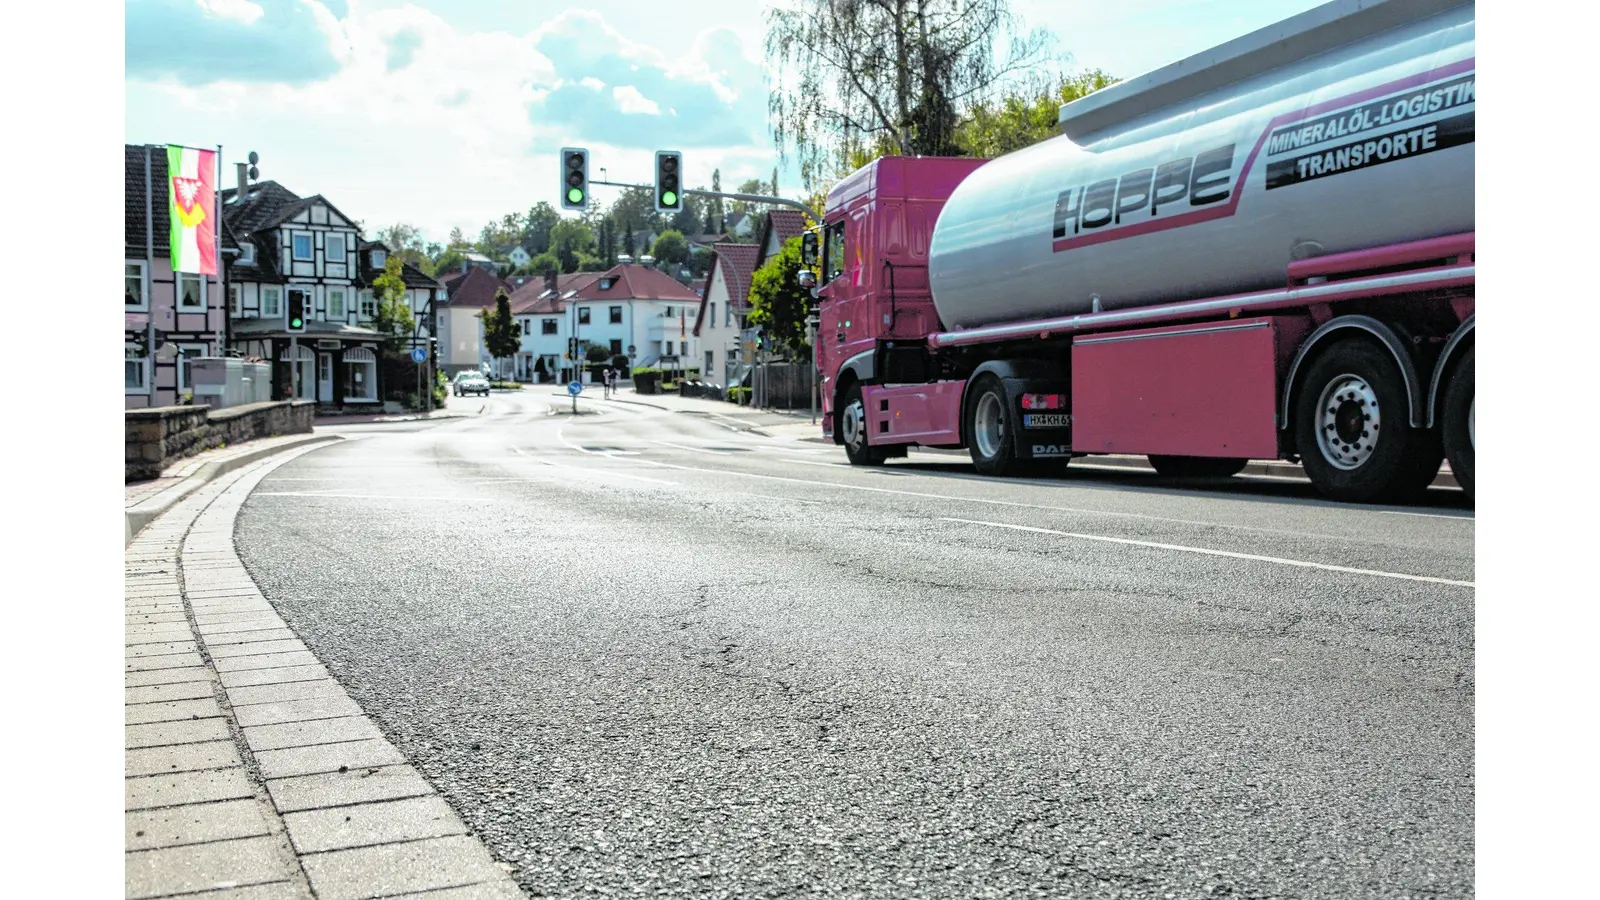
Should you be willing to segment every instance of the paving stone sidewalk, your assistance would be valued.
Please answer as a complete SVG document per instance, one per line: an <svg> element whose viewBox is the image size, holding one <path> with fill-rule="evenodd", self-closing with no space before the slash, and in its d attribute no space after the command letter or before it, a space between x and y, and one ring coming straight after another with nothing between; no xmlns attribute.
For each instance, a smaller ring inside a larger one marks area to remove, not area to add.
<svg viewBox="0 0 1600 900"><path fill-rule="evenodd" d="M196 489L140 532L125 551L125 897L288 898L452 897L513 898L524 896L511 877L290 630L257 588L233 550L234 519L250 491L272 468L319 445L312 444L250 464Z"/></svg>
<svg viewBox="0 0 1600 900"><path fill-rule="evenodd" d="M207 463L225 461L263 449L302 441L307 437L303 433L263 438L225 447L216 448L175 462L167 467L158 478L125 484L125 507L132 507L171 488L181 484Z"/></svg>

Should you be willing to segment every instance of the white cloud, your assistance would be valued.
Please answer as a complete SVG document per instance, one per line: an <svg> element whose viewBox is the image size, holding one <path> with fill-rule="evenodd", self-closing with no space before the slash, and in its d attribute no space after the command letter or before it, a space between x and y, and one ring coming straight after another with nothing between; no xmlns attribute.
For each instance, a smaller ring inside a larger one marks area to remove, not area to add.
<svg viewBox="0 0 1600 900"><path fill-rule="evenodd" d="M247 0L198 0L199 6L206 12L221 18L230 19L246 25L252 24L264 14L265 10L260 6Z"/></svg>
<svg viewBox="0 0 1600 900"><path fill-rule="evenodd" d="M127 82L128 140L191 140L205 146L222 141L229 164L251 149L262 153L261 174L303 194L323 193L348 214L365 220L369 232L399 220L416 223L433 240L443 240L453 225L474 237L484 222L558 197L557 148L573 144L591 148L594 170L606 166L613 181L648 181L654 148L683 149L687 184L709 187L713 168L721 167L725 190L750 177L769 178L776 156L764 127L765 99L760 64L751 57L749 44L726 29L713 29L693 42L707 57L690 63L627 39L594 13L568 12L526 34L459 31L452 20L411 3L385 10L354 2L343 20L316 1L307 4L341 66L331 77L305 85L223 82L192 88L173 78ZM563 91L581 91L588 104L564 108ZM397 68L396 47L414 47ZM617 130L604 111L630 126ZM248 0L208 0L242 5Z"/></svg>
<svg viewBox="0 0 1600 900"><path fill-rule="evenodd" d="M639 113L651 115L660 115L660 108L658 104L643 96L635 86L619 86L613 90L613 97L617 100L622 113Z"/></svg>

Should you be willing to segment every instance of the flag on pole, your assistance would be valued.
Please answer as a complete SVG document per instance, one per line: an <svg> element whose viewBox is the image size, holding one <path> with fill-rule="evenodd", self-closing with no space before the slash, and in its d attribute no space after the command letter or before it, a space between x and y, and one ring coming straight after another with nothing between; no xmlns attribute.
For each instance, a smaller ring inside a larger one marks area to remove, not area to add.
<svg viewBox="0 0 1600 900"><path fill-rule="evenodd" d="M168 159L171 263L174 271L217 276L215 205L216 153L212 151L168 145Z"/></svg>

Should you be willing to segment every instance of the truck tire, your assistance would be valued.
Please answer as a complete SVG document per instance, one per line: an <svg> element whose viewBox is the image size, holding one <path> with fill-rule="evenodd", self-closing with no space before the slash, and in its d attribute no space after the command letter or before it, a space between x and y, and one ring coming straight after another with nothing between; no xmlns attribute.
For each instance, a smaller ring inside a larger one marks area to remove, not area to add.
<svg viewBox="0 0 1600 900"><path fill-rule="evenodd" d="M882 448L870 446L867 440L868 426L860 383L854 383L846 391L839 412L839 429L849 462L857 466L875 466L883 464L888 455Z"/></svg>
<svg viewBox="0 0 1600 900"><path fill-rule="evenodd" d="M1363 340L1343 340L1318 356L1301 381L1295 406L1296 443L1305 472L1318 491L1329 498L1347 502L1397 502L1413 499L1423 493L1437 474L1444 455L1435 432L1410 427L1402 372L1387 351Z"/></svg>
<svg viewBox="0 0 1600 900"><path fill-rule="evenodd" d="M1017 458L1013 436L1019 427L1016 416L1010 410L1002 384L997 376L986 374L974 381L969 391L964 424L970 454L978 474L1001 477L1021 473L1027 468Z"/></svg>
<svg viewBox="0 0 1600 900"><path fill-rule="evenodd" d="M1469 347L1452 375L1444 396L1441 414L1440 429L1444 451L1456 480L1470 500L1474 497L1475 442L1474 413L1475 404L1474 347Z"/></svg>
<svg viewBox="0 0 1600 900"><path fill-rule="evenodd" d="M1248 459L1152 455L1147 458L1158 474L1167 477L1190 478L1219 478L1230 477L1241 472L1248 463Z"/></svg>

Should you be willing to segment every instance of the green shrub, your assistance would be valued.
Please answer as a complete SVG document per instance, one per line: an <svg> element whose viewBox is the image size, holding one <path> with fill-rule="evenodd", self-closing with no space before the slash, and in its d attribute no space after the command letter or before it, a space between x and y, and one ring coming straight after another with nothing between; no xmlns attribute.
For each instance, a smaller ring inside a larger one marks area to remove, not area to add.
<svg viewBox="0 0 1600 900"><path fill-rule="evenodd" d="M726 399L732 402L741 403L748 399L752 388L747 387L731 387L726 390Z"/></svg>
<svg viewBox="0 0 1600 900"><path fill-rule="evenodd" d="M490 384L491 389L506 390L522 390L521 383L513 381L492 381Z"/></svg>

